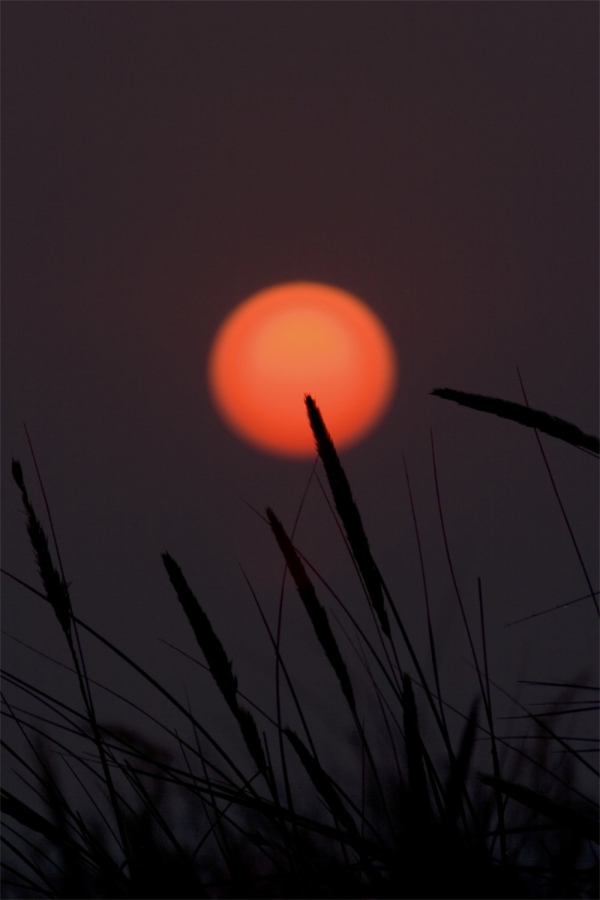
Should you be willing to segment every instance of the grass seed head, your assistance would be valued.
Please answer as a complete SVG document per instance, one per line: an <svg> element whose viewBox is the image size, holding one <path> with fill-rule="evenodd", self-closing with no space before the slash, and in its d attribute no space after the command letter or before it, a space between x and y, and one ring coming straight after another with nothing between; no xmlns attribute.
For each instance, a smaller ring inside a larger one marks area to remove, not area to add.
<svg viewBox="0 0 600 900"><path fill-rule="evenodd" d="M265 772L268 768L255 720L249 710L239 705L237 698L237 679L233 672L232 663L228 658L221 642L214 631L209 620L189 586L179 566L168 553L163 553L162 558L170 580L175 590L216 683L224 698L237 720L248 750L259 770Z"/></svg>
<svg viewBox="0 0 600 900"><path fill-rule="evenodd" d="M232 671L232 662L228 659L221 642L215 633L209 620L189 586L180 568L173 558L167 553L163 553L162 557L167 573L195 635L197 641L204 655L217 685L231 709L237 714L237 680Z"/></svg>
<svg viewBox="0 0 600 900"><path fill-rule="evenodd" d="M46 594L47 599L52 606L60 624L67 637L70 638L72 613L70 598L67 585L54 565L51 556L47 537L29 499L25 484L21 464L16 460L12 460L12 475L20 491L27 516L27 530L38 568Z"/></svg>
<svg viewBox="0 0 600 900"><path fill-rule="evenodd" d="M354 500L349 483L339 459L333 442L325 425L319 409L312 397L308 393L305 397L305 404L319 455L323 463L336 507L344 526L351 549L363 579L371 602L384 633L389 638L391 634L388 617L384 605L384 598L381 577L372 556L369 544L358 509Z"/></svg>
<svg viewBox="0 0 600 900"><path fill-rule="evenodd" d="M432 390L431 394L440 398L454 401L461 405L509 419L525 426L531 427L596 454L600 454L600 442L597 436L586 434L574 424L539 410L535 410L521 404L481 395L445 388Z"/></svg>
<svg viewBox="0 0 600 900"><path fill-rule="evenodd" d="M298 554L280 522L271 509L267 508L267 515L277 542L283 554L302 601L311 621L317 637L324 651L338 678L343 692L352 711L356 711L355 697L347 669L329 622L326 610L319 601L313 585Z"/></svg>

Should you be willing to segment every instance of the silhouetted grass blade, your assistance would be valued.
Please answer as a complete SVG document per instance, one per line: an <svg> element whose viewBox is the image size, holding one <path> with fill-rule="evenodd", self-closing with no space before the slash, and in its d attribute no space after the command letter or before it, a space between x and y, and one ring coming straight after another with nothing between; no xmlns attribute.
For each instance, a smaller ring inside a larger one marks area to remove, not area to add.
<svg viewBox="0 0 600 900"><path fill-rule="evenodd" d="M443 823L448 827L454 825L460 811L461 801L467 790L467 782L471 757L473 751L477 721L477 700L475 700L464 728L458 753L451 767L446 790L446 809Z"/></svg>
<svg viewBox="0 0 600 900"><path fill-rule="evenodd" d="M0 808L3 813L8 815L20 822L20 823L42 835L51 842L58 842L61 836L59 829L48 820L12 794L7 790L3 788L0 791Z"/></svg>
<svg viewBox="0 0 600 900"><path fill-rule="evenodd" d="M360 743L338 747L325 765L320 759L281 651L281 602L276 636L249 582L254 597L307 737L301 737L283 722L294 708L281 705L276 673L277 716L239 691L231 660L176 562L167 552L161 558L208 668L237 723L251 767L244 774L214 735L193 715L187 692L185 705L128 655L73 614L58 545L50 556L48 541L29 499L19 463L13 462L13 476L24 500L28 533L45 592L5 572L34 595L51 603L65 633L86 707L85 714L24 679L3 670L3 713L20 744L0 740L4 751L24 770L25 795L1 791L4 897L89 897L122 898L337 897L586 898L598 896L598 825L598 805L588 794L587 779L599 773L586 754L598 751L595 738L557 733L549 723L556 714L566 724L597 709L588 699L561 702L534 714L489 676L481 578L477 578L484 663L480 669L447 546L434 458L434 474L444 541L485 708L485 723L478 724L476 700L467 714L441 697L424 561L408 474L407 480L421 566L436 687L432 695L416 648L410 641L391 594L376 567L350 487L314 399L305 397L307 411L335 504L323 493L368 598L365 614L374 617L383 655L378 654L357 618L309 560L302 556L271 509L266 516L323 650L350 708ZM193 730L195 742L155 709L146 709L87 675L78 634L79 627L146 681ZM357 637L343 630L370 677L390 743L381 742L368 705L374 694L359 694L356 677L351 681L329 617L315 590L313 576L318 578L348 616ZM154 752L152 742L140 743L131 729L97 723L89 686L101 687L176 740L177 754ZM567 440L575 427L516 404L444 390L433 393L536 428ZM539 726L541 752L528 753L532 743L510 744L521 735L499 737L492 710L492 686ZM52 761L61 759L101 817L79 811ZM415 675L400 667L387 616L393 616L408 650ZM563 676L551 685L589 692L597 688ZM6 695L15 689L42 706L42 715ZM477 776L491 739L493 775ZM206 754L200 738L228 764L226 772ZM21 745L25 741L38 766L28 765ZM270 753L274 733L279 743L280 759ZM294 767L287 765L288 741L294 749ZM582 441L578 428L573 444L591 453ZM457 731L450 717L458 715L465 724ZM528 760L534 779L517 766ZM253 711L267 723L259 733ZM372 674L367 653L371 654L380 678ZM499 745L508 752L500 770ZM190 809L182 820L179 799ZM37 813L36 795L46 806ZM394 757L395 774L385 771ZM358 716L354 690L362 708Z"/></svg>
<svg viewBox="0 0 600 900"><path fill-rule="evenodd" d="M27 516L27 530L38 568L46 593L46 598L52 606L66 638L77 676L100 758L106 785L108 789L121 838L122 848L128 863L130 862L126 836L124 832L118 796L115 790L100 732L98 726L81 648L77 639L80 656L78 656L72 634L73 612L67 583L53 564L46 535L29 499L20 463L13 459L12 464L12 475L21 493Z"/></svg>
<svg viewBox="0 0 600 900"><path fill-rule="evenodd" d="M382 629L389 639L391 635L388 617L384 607L383 590L381 578L372 556L369 544L358 509L354 500L348 480L342 467L333 442L325 425L319 409L311 395L305 395L305 402L310 424L315 440L318 452L323 462L336 507L344 526L351 549L365 584L370 599Z"/></svg>
<svg viewBox="0 0 600 900"><path fill-rule="evenodd" d="M214 679L228 705L233 711L237 713L237 680L233 673L232 662L228 658L221 642L215 633L209 619L191 590L180 568L174 559L167 553L163 553L162 557L167 573L195 635L197 641L206 659Z"/></svg>
<svg viewBox="0 0 600 900"><path fill-rule="evenodd" d="M319 641L336 674L343 692L353 713L357 712L353 689L346 666L331 628L326 611L319 601L312 583L306 572L305 568L282 525L269 507L267 513L274 535L282 552Z"/></svg>
<svg viewBox="0 0 600 900"><path fill-rule="evenodd" d="M524 405L496 398L444 388L445 389L434 389L430 394L456 402L461 405L481 411L488 412L538 430L596 454L600 454L600 442L598 437L585 434L576 425L542 411L532 409Z"/></svg>
<svg viewBox="0 0 600 900"><path fill-rule="evenodd" d="M259 770L263 772L267 772L267 763L255 722L250 711L239 705L237 698L237 679L233 673L231 662L228 658L221 642L215 633L209 620L189 586L179 566L168 553L163 553L162 558L169 577L196 637L198 643L203 652L215 681L224 698L238 721L246 745Z"/></svg>
<svg viewBox="0 0 600 900"><path fill-rule="evenodd" d="M526 786L503 779L497 779L492 776L481 774L480 778L482 782L498 789L509 797L533 810L549 818L560 827L567 828L582 838L599 843L600 824L598 815L594 815L575 808L565 803L559 803L549 797Z"/></svg>
<svg viewBox="0 0 600 900"><path fill-rule="evenodd" d="M360 844L360 836L354 820L342 802L335 788L331 779L322 768L319 762L315 759L299 737L291 728L285 726L284 731L315 787L325 801L337 821L343 825L356 842Z"/></svg>
<svg viewBox="0 0 600 900"><path fill-rule="evenodd" d="M427 789L427 783L423 755L423 749L421 736L419 728L417 709L411 680L409 674L404 674L402 681L403 691L403 709L404 739L406 754L408 781L408 792L410 808L410 819L414 822L416 832L421 836L429 823L430 817L430 801Z"/></svg>
<svg viewBox="0 0 600 900"><path fill-rule="evenodd" d="M67 586L52 561L47 537L29 499L24 481L21 464L16 460L12 460L12 475L21 493L23 502L27 515L27 530L47 597L54 610L60 624L67 637L70 637L72 610Z"/></svg>

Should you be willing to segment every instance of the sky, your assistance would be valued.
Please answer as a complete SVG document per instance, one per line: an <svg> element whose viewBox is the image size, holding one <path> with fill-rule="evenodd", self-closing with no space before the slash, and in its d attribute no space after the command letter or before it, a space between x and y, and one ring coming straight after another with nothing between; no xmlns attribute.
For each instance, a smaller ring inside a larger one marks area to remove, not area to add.
<svg viewBox="0 0 600 900"><path fill-rule="evenodd" d="M598 435L598 6L590 3L4 3L2 7L2 567L39 587L10 463L20 458L33 502L47 523L23 424L27 425L48 497L75 612L183 697L184 685L215 731L228 728L227 712L203 674L158 638L198 657L198 649L160 561L165 549L178 561L224 643L244 692L273 709L274 656L245 580L246 574L274 626L284 566L269 527L254 513L270 505L290 531L313 465L267 455L240 441L219 418L207 393L206 364L211 341L223 318L247 296L276 283L308 279L337 286L363 299L383 321L399 354L400 378L389 413L376 432L341 454L373 551L418 649L426 657L426 619L420 566L404 466L408 469L422 544L432 615L448 692L467 710L475 685L442 541L431 456L432 431L450 550L469 617L477 624L477 577L482 581L492 674L508 692L539 701L516 680L597 681L597 617L590 600L507 629L507 622L586 595L586 582L532 431L429 395L442 386L522 402L518 366L531 404ZM66 664L67 652L51 609L3 576L3 665L59 694L73 689L69 675L16 643L9 634ZM351 729L293 588L286 589L282 647L328 747L337 747ZM574 448L544 437L548 460L594 588L598 588L598 463ZM369 617L348 557L318 485L313 479L299 523L296 543L359 616ZM144 704L159 701L89 640L84 644L92 676ZM131 715L117 701L98 696L103 715L115 721Z"/></svg>

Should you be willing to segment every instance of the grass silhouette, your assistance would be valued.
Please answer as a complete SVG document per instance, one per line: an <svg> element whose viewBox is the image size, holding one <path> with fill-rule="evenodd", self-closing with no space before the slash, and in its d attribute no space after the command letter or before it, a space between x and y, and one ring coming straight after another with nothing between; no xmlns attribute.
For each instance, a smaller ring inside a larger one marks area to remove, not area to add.
<svg viewBox="0 0 600 900"><path fill-rule="evenodd" d="M464 611L449 552L448 557L480 691L467 710L456 710L444 700L427 593L426 600L433 683L428 678L398 610L376 564L350 486L315 400L306 396L306 409L344 539L372 613L375 640L337 596L341 619L333 623L318 593L326 583L300 552L271 508L265 515L355 728L361 785L348 785L327 771L280 646L280 626L274 635L257 601L276 659L277 718L271 717L242 692L225 647L173 556L163 553L165 572L194 634L205 664L239 730L240 743L226 749L189 709L131 657L76 616L59 555L55 566L47 537L28 494L20 464L13 461L13 476L24 502L28 534L42 582L41 591L2 569L3 573L51 605L66 640L83 703L80 710L9 672L4 672L3 713L19 731L30 757L3 740L4 752L15 762L25 783L39 798L37 808L3 787L3 892L6 897L138 898L314 897L451 898L596 897L598 892L598 803L579 788L578 770L599 775L584 748L555 730L553 716L597 706L597 686L570 684L569 700L556 701L551 716L533 712L514 699L538 735L537 752L499 735L493 705L497 693L509 694L489 676L484 602L479 582L480 642ZM79 639L81 630L100 642L150 684L193 731L193 743L143 710L168 737L168 750L146 742L133 729L110 727L97 719L93 697L99 686L88 674ZM434 395L538 429L596 455L599 442L564 421L521 405L440 388ZM346 660L347 648L356 650L389 740L383 751L368 734L353 673ZM96 814L84 816L70 805L64 785L65 768L87 794ZM285 682L302 727L294 729L283 721L280 680ZM489 772L475 764L477 742L482 737L490 744ZM31 716L6 695L6 689L34 700L39 713ZM169 797L185 798L187 815L172 815ZM458 734L447 724L450 714L463 723ZM447 542L433 457L442 532ZM598 610L595 592L586 570L591 599ZM560 747L561 755L550 757L549 745ZM60 772L53 761L59 756L65 764Z"/></svg>

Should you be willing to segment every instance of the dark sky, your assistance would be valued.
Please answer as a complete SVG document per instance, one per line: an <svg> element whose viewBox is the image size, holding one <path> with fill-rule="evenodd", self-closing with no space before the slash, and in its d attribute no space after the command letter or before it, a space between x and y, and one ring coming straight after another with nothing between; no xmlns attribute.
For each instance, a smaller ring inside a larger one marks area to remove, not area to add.
<svg viewBox="0 0 600 900"><path fill-rule="evenodd" d="M259 454L230 433L216 415L207 392L205 368L210 341L223 317L249 294L277 282L302 279L332 283L365 299L388 327L400 356L401 380L391 411L377 432L342 456L377 559L418 646L426 654L424 601L403 465L406 456L419 520L432 607L448 687L466 702L475 686L442 545L431 462L430 427L435 437L442 499L457 576L474 623L480 575L487 609L492 675L516 693L516 677L571 681L585 669L595 682L597 619L590 601L506 630L506 622L586 594L587 586L531 430L429 396L439 386L520 400L519 365L532 405L574 422L587 432L598 434L598 5L593 3L2 3L3 567L37 586L17 491L10 478L10 457L20 457L35 505L43 512L22 423L28 426L47 490L76 613L111 638L182 696L184 679L199 713L213 695L205 677L157 641L159 636L194 654L195 644L159 559L165 548L178 560L234 660L241 687L272 709L274 659L239 567L243 566L273 624L284 566L269 530L247 507L271 505L290 529L312 466ZM543 443L594 587L598 588L597 461L548 437ZM313 713L329 736L349 728L293 590L286 594L283 646ZM297 541L358 614L369 618L343 546L316 484L311 487ZM3 629L66 662L66 649L50 609L3 578ZM58 691L68 689L60 672L5 638L4 664ZM134 697L147 697L130 675L89 644L91 673Z"/></svg>

